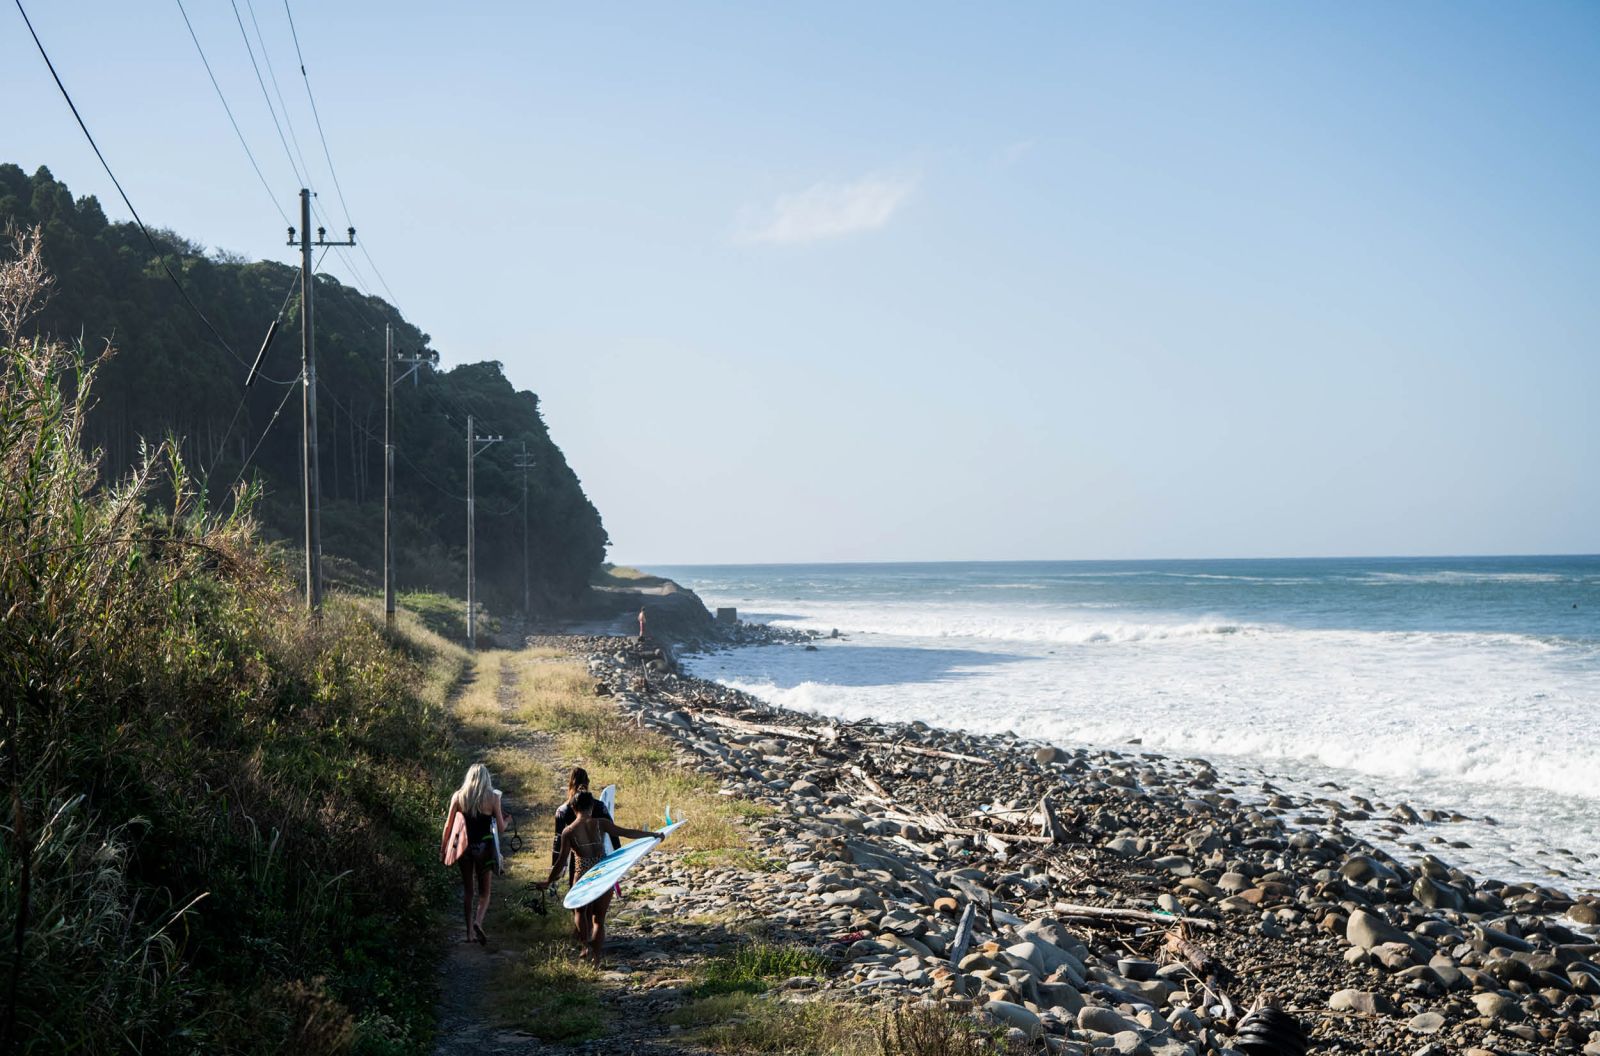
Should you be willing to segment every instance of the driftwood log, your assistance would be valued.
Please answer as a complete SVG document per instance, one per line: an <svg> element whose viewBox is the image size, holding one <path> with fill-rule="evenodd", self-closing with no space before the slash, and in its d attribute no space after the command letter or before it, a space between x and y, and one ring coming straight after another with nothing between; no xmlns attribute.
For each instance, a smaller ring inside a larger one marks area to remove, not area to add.
<svg viewBox="0 0 1600 1056"><path fill-rule="evenodd" d="M1071 903L1059 902L1054 904L1055 913L1067 916L1128 924L1153 924L1171 927L1176 924L1191 926L1203 931L1216 931L1218 926L1215 922L1194 917L1181 917L1168 914L1126 908L1093 906Z"/></svg>
<svg viewBox="0 0 1600 1056"><path fill-rule="evenodd" d="M746 734L767 736L813 743L827 743L834 740L836 733L831 728L823 727L826 733L799 727L790 727L751 722L733 718L711 711L696 710L689 712L695 720Z"/></svg>
<svg viewBox="0 0 1600 1056"><path fill-rule="evenodd" d="M968 901L959 921L954 941L952 942L949 963L952 967L956 967L967 952L972 942L977 907L975 902Z"/></svg>

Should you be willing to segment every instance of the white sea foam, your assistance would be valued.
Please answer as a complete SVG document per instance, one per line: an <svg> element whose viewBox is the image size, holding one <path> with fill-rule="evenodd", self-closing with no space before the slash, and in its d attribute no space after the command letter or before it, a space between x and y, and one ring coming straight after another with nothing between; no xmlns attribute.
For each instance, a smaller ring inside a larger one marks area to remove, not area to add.
<svg viewBox="0 0 1600 1056"><path fill-rule="evenodd" d="M1575 578L1553 573L1515 572L1487 572L1456 570L1438 570L1421 573L1407 573L1375 571L1364 573L1364 579L1382 583L1411 584L1458 584L1462 585L1485 584L1519 584L1577 582Z"/></svg>
<svg viewBox="0 0 1600 1056"><path fill-rule="evenodd" d="M1084 620L1072 616L1072 609L1104 610L1116 607L1106 603L1078 602L1069 607L1059 605L1038 607L862 602L821 603L767 600L755 602L757 612L772 611L772 623L800 630L878 635L901 639L971 639L996 643L1078 645L1129 643L1196 638L1270 636L1314 638L1326 643L1388 642L1399 646L1442 645L1469 650L1493 645L1547 653L1573 644L1553 637L1508 633L1432 631L1337 631L1297 629L1281 625L1230 621L1220 617L1163 623L1135 618Z"/></svg>
<svg viewBox="0 0 1600 1056"><path fill-rule="evenodd" d="M1082 602L1039 604L845 598L797 600L767 597L724 600L784 614L781 623L826 633L837 626L850 640L825 643L819 653L783 648L742 650L695 659L691 669L789 707L848 718L916 719L974 730L1116 746L1135 738L1153 749L1204 756L1235 767L1258 766L1311 792L1324 780L1366 785L1392 798L1499 819L1502 825L1451 828L1478 848L1455 857L1493 875L1546 879L1535 852L1553 846L1569 846L1583 858L1577 871L1600 883L1600 743L1591 726L1600 698L1600 650L1592 640L1505 632L1310 629L1221 618L1152 620L1149 613L1082 612Z"/></svg>
<svg viewBox="0 0 1600 1056"><path fill-rule="evenodd" d="M1027 643L1081 644L1137 641L1235 634L1264 629L1222 620L1205 620L1165 623L1133 620L1084 622L1060 616L1061 606L1042 608L847 603L823 605L768 600L756 605L786 614L775 622L798 629L828 632L837 627L841 632L927 639L973 639ZM1099 608L1093 603L1085 603L1084 608Z"/></svg>

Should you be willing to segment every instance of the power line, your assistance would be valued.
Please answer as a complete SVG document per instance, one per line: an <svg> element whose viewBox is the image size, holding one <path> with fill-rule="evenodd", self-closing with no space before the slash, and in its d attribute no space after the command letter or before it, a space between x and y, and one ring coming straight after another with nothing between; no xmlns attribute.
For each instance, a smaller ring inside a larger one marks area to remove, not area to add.
<svg viewBox="0 0 1600 1056"><path fill-rule="evenodd" d="M237 0L230 0L231 5L257 79L270 113L288 161L301 187L310 187L309 181L302 173L296 162L269 94L252 46L237 6Z"/></svg>
<svg viewBox="0 0 1600 1056"><path fill-rule="evenodd" d="M343 210L345 214L347 226L352 226L349 209L337 176L320 119L320 116L310 84L297 32L288 0L283 0L295 47L297 59L322 145L330 173Z"/></svg>
<svg viewBox="0 0 1600 1056"><path fill-rule="evenodd" d="M264 175L245 137L217 80L181 0L175 0L191 37L201 58L214 89L243 148L262 186L276 210L286 225L290 224L288 214L283 210Z"/></svg>
<svg viewBox="0 0 1600 1056"><path fill-rule="evenodd" d="M166 262L164 253L153 237L111 168L66 88L31 22L21 0L14 0L15 5L22 16L31 36L53 79L79 126L150 247L156 254L158 262L185 302L205 326L217 343L240 364L248 368L248 364L229 344L191 297L183 283Z"/></svg>
<svg viewBox="0 0 1600 1056"><path fill-rule="evenodd" d="M216 460L220 460L234 428L249 398L248 381L245 388L221 440L217 444L217 453L211 466L204 471L202 477L209 478L211 470L215 468ZM282 319L298 282L298 275L290 284L276 316L277 321ZM299 383L299 378L280 380L257 372L256 376L272 384L291 387Z"/></svg>
<svg viewBox="0 0 1600 1056"><path fill-rule="evenodd" d="M346 218L346 226L353 226L350 211L331 156L331 151L320 118L320 113L311 87L289 1L284 0L285 9L295 46L298 63L332 180ZM389 296L390 302L398 309L398 300L363 242L359 247L381 286Z"/></svg>
<svg viewBox="0 0 1600 1056"><path fill-rule="evenodd" d="M396 452L422 480L441 494L456 501L465 503L466 497L449 489L433 480L411 459L404 449L396 445ZM323 391L330 401L343 412L356 430L361 433L370 441L381 442L381 438L372 433L357 417L351 408L325 387Z"/></svg>
<svg viewBox="0 0 1600 1056"><path fill-rule="evenodd" d="M269 433L280 416L282 411L295 391L292 385L285 388L285 393L283 398L266 425L256 443L242 463L240 468L228 489L231 493L239 482Z"/></svg>
<svg viewBox="0 0 1600 1056"><path fill-rule="evenodd" d="M441 494L456 501L465 502L467 497L440 484L427 475L406 453L404 449L396 445L396 452L424 482ZM381 438L372 432L355 414L352 408L324 386L323 392L346 416L352 427L370 441L381 442ZM506 508L488 511L487 516L498 517L505 516L521 508L521 500L519 499Z"/></svg>
<svg viewBox="0 0 1600 1056"><path fill-rule="evenodd" d="M275 73L275 68L268 54L264 38L254 12L252 0L246 0L246 7L251 15L252 23L261 52L262 62L266 67L285 122L288 127L290 140L293 144L295 155L299 160L302 170L309 176L311 170L305 159L299 144L289 109L282 95Z"/></svg>

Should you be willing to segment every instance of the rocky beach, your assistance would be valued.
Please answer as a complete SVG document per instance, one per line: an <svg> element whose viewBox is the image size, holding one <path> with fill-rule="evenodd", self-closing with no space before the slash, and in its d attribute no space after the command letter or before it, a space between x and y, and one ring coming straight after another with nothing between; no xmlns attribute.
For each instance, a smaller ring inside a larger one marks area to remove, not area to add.
<svg viewBox="0 0 1600 1056"><path fill-rule="evenodd" d="M929 1003L981 1016L1021 1051L1181 1054L1369 1052L1413 1055L1600 1052L1600 901L1543 886L1470 876L1448 862L1450 816L1421 805L1366 800L1330 787L1316 797L1230 784L1204 759L1043 743L1026 732L983 737L914 723L844 722L777 708L742 692L681 674L668 649L618 636L542 636L529 641L585 657L597 688L636 723L669 739L678 763L706 775L751 808L752 856L735 864L700 868L666 854L653 856L634 874L644 900L630 899L620 926L667 937L672 918L704 913L756 921L775 938L823 953L831 970L785 980L771 1000L882 1005ZM1350 824L1381 814L1438 852L1404 862L1350 832ZM806 648L794 639L767 648Z"/></svg>

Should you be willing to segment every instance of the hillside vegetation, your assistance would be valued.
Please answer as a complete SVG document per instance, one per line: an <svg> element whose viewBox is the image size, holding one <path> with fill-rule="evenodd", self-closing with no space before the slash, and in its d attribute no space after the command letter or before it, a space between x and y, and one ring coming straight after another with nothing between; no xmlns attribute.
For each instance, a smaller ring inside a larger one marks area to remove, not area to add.
<svg viewBox="0 0 1600 1056"><path fill-rule="evenodd" d="M388 639L375 610L335 598L320 622L306 616L275 552L258 539L251 493L212 506L193 476L191 447L157 444L119 474L86 452L86 419L102 377L81 352L0 332L0 784L6 801L0 819L0 1052L409 1053L422 1051L432 1031L432 898L446 878L433 857L444 784L458 772L444 700L464 670L466 654L410 621ZM0 302L19 273L0 263Z"/></svg>
<svg viewBox="0 0 1600 1056"><path fill-rule="evenodd" d="M102 451L105 476L117 478L139 466L144 445L172 436L198 491L214 506L221 504L257 441L261 442L244 475L264 485L254 513L267 537L302 539L299 391L285 392L299 370L298 268L270 261L247 262L223 251L212 252L172 232L155 232L166 260L241 360L224 351L182 300L136 227L109 221L94 197L76 198L43 167L30 177L15 165L0 165L0 224L43 231L43 257L57 288L25 333L82 343L95 356L108 340L124 351L99 366L96 398L81 427L88 446ZM493 608L521 608L523 593L523 472L514 465L525 448L536 464L527 474L530 566L536 603L559 604L580 594L603 558L607 540L601 520L544 424L536 394L513 389L498 363L484 362L424 374L395 388L397 570L400 587L464 595L466 414L475 414L477 432L505 436L476 460L479 596ZM431 354L428 337L386 302L319 273L315 282L324 550L372 570L381 567L383 467L384 326L393 326L397 350ZM283 325L239 414L248 365L280 310Z"/></svg>

